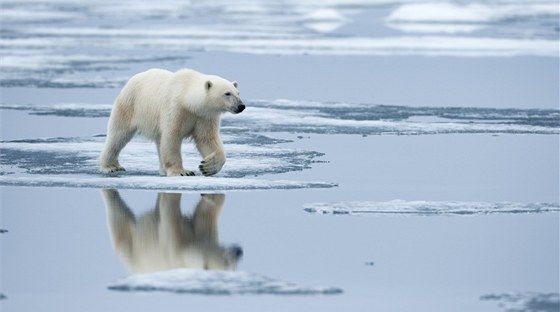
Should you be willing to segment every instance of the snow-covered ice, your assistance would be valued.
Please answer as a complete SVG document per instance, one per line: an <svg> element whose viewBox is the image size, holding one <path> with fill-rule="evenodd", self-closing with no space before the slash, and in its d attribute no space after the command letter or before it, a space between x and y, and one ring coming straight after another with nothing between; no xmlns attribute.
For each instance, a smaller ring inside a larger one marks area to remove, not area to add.
<svg viewBox="0 0 560 312"><path fill-rule="evenodd" d="M308 169L313 161L322 154L317 152L277 147L269 143L278 141L265 136L248 135L236 143L236 137L225 135L224 140L229 160L219 174L214 178L194 177L160 177L158 171L159 162L155 145L147 140L135 139L125 147L120 158L122 164L127 167L127 172L117 176L105 175L101 174L98 168L97 160L104 143L104 137L35 139L10 141L1 143L0 185L79 187L160 189L183 190L212 190L283 189L318 187L334 187L336 183L326 182L311 182L262 179L254 178L265 174L278 173ZM200 161L200 157L189 143L184 143L183 156L185 166L195 169Z"/></svg>

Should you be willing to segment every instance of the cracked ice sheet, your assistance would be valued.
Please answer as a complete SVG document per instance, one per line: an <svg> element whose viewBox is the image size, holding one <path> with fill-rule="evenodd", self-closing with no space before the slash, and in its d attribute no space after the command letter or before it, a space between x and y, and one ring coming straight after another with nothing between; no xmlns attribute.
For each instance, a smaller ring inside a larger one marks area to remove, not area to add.
<svg viewBox="0 0 560 312"><path fill-rule="evenodd" d="M463 107L415 107L336 102L321 102L278 99L274 100L247 100L247 108L241 116L222 115L222 132L234 134L240 131L261 132L288 132L325 134L404 135L449 134L453 133L468 134L560 134L560 111L556 109L510 109ZM28 111L32 115L49 115L65 117L108 117L111 110L110 104L66 103L47 105L19 105L1 104L0 109Z"/></svg>
<svg viewBox="0 0 560 312"><path fill-rule="evenodd" d="M151 142L138 138L129 143L121 154L120 161L129 170L117 176L100 174L96 160L104 144L104 137L78 138L61 138L11 141L1 143L0 185L71 187L146 189L191 190L195 191L210 190L290 189L297 188L333 187L337 184L324 182L280 181L259 179L254 177L266 174L279 173L308 169L315 158L323 155L316 152L283 148L271 145L267 137L256 135L251 142L239 141L234 136L225 136L225 147L228 152L228 161L221 172L216 176L210 178L204 177L160 177L158 170L159 162L155 145ZM192 147L184 147L183 159L187 168L197 168L201 159Z"/></svg>
<svg viewBox="0 0 560 312"><path fill-rule="evenodd" d="M304 286L271 278L253 273L234 271L206 271L186 269L179 269L170 271L133 275L122 279L107 287L112 290L135 292L133 291L152 292L156 291L165 292L194 294L207 295L229 295L252 294L285 295L329 295L342 293L341 289L333 287L318 287Z"/></svg>
<svg viewBox="0 0 560 312"><path fill-rule="evenodd" d="M415 135L459 133L464 134L484 133L489 134L559 134L558 118L560 111L556 110L526 109L506 109L463 107L421 107L393 106L335 102L321 102L286 100L279 99L270 101L251 101L243 117L243 124L253 131L277 132L281 131L329 134L333 133L371 135ZM224 120L224 125L229 125L232 117L225 115Z"/></svg>

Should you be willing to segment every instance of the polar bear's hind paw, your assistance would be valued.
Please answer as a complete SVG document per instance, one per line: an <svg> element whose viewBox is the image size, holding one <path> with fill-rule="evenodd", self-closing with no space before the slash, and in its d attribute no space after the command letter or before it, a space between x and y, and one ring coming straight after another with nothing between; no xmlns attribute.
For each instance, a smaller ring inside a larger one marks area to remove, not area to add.
<svg viewBox="0 0 560 312"><path fill-rule="evenodd" d="M173 169L167 171L167 176L195 176L195 173L189 170L183 169L173 170Z"/></svg>
<svg viewBox="0 0 560 312"><path fill-rule="evenodd" d="M125 168L119 165L110 165L106 166L102 166L101 168L101 171L107 174L114 173L122 171L126 171Z"/></svg>
<svg viewBox="0 0 560 312"><path fill-rule="evenodd" d="M191 171L185 170L185 172L181 173L181 176L195 176L195 173Z"/></svg>

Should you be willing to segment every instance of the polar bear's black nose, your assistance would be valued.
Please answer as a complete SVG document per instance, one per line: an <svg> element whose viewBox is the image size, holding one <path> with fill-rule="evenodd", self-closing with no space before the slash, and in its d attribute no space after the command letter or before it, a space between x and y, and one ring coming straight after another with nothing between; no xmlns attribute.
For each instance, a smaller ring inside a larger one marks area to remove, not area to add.
<svg viewBox="0 0 560 312"><path fill-rule="evenodd" d="M239 246L234 246L233 248L232 246L232 251L236 258L238 258L238 259L242 257L243 253L243 251L241 247Z"/></svg>
<svg viewBox="0 0 560 312"><path fill-rule="evenodd" d="M244 104L240 104L239 106L238 104L238 109L237 109L240 114L245 108L245 105Z"/></svg>

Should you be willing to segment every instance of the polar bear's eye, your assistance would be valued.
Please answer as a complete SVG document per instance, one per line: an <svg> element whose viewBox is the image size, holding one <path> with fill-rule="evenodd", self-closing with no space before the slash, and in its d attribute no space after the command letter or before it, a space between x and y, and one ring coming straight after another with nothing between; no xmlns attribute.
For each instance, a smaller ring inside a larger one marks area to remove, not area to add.
<svg viewBox="0 0 560 312"><path fill-rule="evenodd" d="M230 96L233 94L231 92L227 92L226 91L225 96Z"/></svg>

